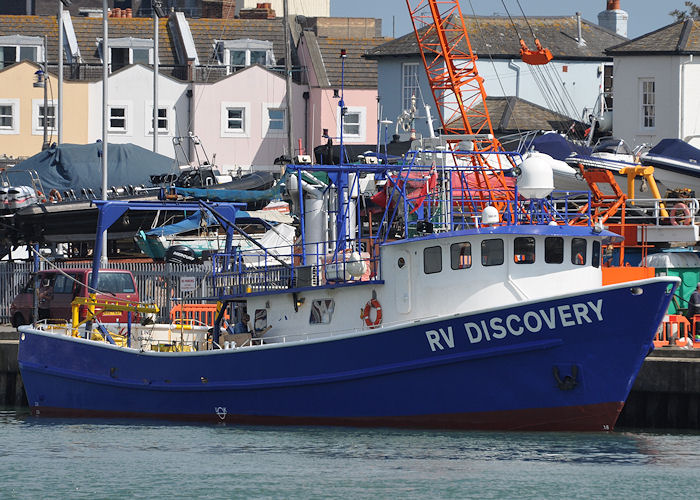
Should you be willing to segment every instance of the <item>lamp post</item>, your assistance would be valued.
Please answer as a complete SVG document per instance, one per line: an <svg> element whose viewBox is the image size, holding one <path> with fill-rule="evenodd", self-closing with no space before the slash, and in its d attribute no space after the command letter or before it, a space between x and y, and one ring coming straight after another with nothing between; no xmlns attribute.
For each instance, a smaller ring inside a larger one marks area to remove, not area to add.
<svg viewBox="0 0 700 500"><path fill-rule="evenodd" d="M42 151L49 147L48 140L48 109L47 86L48 77L46 57L46 43L44 43L44 60L41 68L35 72L36 81L33 83L33 87L38 88L43 88L43 134Z"/></svg>
<svg viewBox="0 0 700 500"><path fill-rule="evenodd" d="M63 11L64 6L67 7L72 3L71 0L59 0L58 7L58 90L57 117L57 141L60 146L63 141L63 80L64 76L63 72L64 44Z"/></svg>
<svg viewBox="0 0 700 500"><path fill-rule="evenodd" d="M159 26L159 18L167 16L163 8L161 0L152 0L153 27L154 33L154 42L153 65L154 70L153 79L153 152L156 153L158 149L158 120L159 116L158 111L158 85L159 63L158 59L159 43L159 34L158 30Z"/></svg>

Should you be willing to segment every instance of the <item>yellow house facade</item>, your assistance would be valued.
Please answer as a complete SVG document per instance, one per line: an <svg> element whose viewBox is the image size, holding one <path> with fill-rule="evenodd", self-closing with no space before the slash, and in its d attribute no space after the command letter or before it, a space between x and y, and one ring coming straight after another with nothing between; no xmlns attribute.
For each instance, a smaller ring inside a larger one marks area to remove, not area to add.
<svg viewBox="0 0 700 500"><path fill-rule="evenodd" d="M0 71L0 154L17 158L32 156L42 150L44 129L44 115L46 113L47 140L49 144L57 142L58 77L51 73L46 83L47 103L47 112L44 113L44 88L33 86L37 79L36 73L41 68L32 62L22 61ZM81 82L63 81L63 143L85 144L88 139L88 124L89 86L88 82Z"/></svg>

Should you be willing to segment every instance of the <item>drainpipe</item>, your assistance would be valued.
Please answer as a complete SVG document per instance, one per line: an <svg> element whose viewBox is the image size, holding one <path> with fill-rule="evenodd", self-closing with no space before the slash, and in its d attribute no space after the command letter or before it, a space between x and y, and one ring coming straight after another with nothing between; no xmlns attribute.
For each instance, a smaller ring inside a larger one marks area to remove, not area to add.
<svg viewBox="0 0 700 500"><path fill-rule="evenodd" d="M678 138L683 139L684 129L684 103L685 99L684 93L685 65L693 62L693 56L694 55L690 54L687 60L680 63L680 67L679 96L679 123Z"/></svg>
<svg viewBox="0 0 700 500"><path fill-rule="evenodd" d="M304 147L307 153L313 155L313 151L309 151L308 147L310 143L309 138L309 107L310 91L304 91L302 95L304 99L305 103L304 116L305 140Z"/></svg>
<svg viewBox="0 0 700 500"><path fill-rule="evenodd" d="M508 68L513 70L516 74L516 84L515 95L516 97L520 97L520 88L521 70L520 66L515 63L514 60L511 59L508 64Z"/></svg>

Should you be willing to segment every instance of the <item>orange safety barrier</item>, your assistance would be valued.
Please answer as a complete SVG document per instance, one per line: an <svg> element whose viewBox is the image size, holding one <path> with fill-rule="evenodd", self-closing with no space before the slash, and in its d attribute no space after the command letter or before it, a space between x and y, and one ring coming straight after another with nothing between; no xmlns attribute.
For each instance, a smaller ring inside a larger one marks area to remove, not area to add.
<svg viewBox="0 0 700 500"><path fill-rule="evenodd" d="M170 318L171 322L177 322L184 320L183 322L187 324L195 323L204 324L209 326L213 326L217 313L217 304L178 304L173 307L170 312ZM224 314L224 319L229 320L229 315L227 311Z"/></svg>
<svg viewBox="0 0 700 500"><path fill-rule="evenodd" d="M675 346L677 340L684 339L681 345L685 345L685 339L693 340L694 334L695 316L693 326L686 317L681 315L668 315L667 319L663 322L660 330L654 338L654 347ZM700 323L700 315L697 315L698 321Z"/></svg>

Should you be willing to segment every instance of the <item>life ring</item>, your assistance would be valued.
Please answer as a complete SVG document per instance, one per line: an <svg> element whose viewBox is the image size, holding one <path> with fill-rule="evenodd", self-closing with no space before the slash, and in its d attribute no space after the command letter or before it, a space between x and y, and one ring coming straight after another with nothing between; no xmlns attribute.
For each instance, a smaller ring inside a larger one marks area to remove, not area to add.
<svg viewBox="0 0 700 500"><path fill-rule="evenodd" d="M57 189L53 188L49 193L49 201L52 202L57 201L55 202L60 202L62 201L62 197L60 193Z"/></svg>
<svg viewBox="0 0 700 500"><path fill-rule="evenodd" d="M672 225L690 225L692 221L691 213L688 207L685 203L679 202L672 208L669 215L671 220Z"/></svg>
<svg viewBox="0 0 700 500"><path fill-rule="evenodd" d="M361 318L369 328L374 328L380 325L382 321L382 309L380 304L378 300L374 298L367 302L361 314ZM372 309L376 309L376 316L373 322L370 315Z"/></svg>

